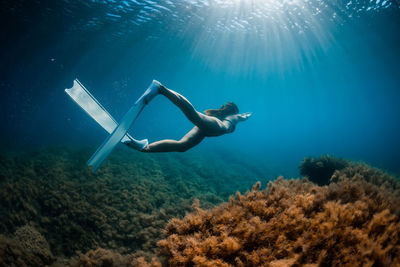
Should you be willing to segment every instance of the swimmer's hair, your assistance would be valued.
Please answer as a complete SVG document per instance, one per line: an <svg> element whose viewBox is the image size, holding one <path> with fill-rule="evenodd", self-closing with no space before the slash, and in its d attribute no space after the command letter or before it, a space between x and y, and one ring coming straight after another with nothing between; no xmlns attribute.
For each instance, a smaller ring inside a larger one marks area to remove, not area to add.
<svg viewBox="0 0 400 267"><path fill-rule="evenodd" d="M236 104L232 102L228 102L224 105L223 105L218 109L209 109L204 111L204 112L206 115L215 117L222 120L223 119L230 115L238 114L239 112L239 110Z"/></svg>

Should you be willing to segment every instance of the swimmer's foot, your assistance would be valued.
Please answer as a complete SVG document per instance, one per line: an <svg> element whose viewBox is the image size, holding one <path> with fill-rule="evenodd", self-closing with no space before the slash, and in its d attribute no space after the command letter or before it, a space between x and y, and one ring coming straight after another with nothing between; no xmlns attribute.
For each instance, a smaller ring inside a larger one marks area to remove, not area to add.
<svg viewBox="0 0 400 267"><path fill-rule="evenodd" d="M127 141L124 142L124 144L131 148L132 148L139 151L143 151L148 145L148 139L138 140L132 138L131 140Z"/></svg>
<svg viewBox="0 0 400 267"><path fill-rule="evenodd" d="M144 103L147 104L156 96L161 93L161 90L164 86L159 82L155 80L154 79L152 83L150 86L140 98L139 100L143 100L142 99L146 102Z"/></svg>

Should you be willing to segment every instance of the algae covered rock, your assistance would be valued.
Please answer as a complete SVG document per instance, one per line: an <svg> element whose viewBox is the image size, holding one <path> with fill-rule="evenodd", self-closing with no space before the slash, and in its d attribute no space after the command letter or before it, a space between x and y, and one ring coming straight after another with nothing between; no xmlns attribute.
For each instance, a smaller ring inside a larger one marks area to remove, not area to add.
<svg viewBox="0 0 400 267"><path fill-rule="evenodd" d="M343 159L336 158L328 155L325 155L317 158L307 157L303 159L299 167L301 175L309 178L309 180L319 185L325 185L329 184L331 177L336 170L341 170L347 166L348 166L348 161Z"/></svg>
<svg viewBox="0 0 400 267"><path fill-rule="evenodd" d="M49 265L55 260L52 254L48 243L44 236L39 233L34 227L27 225L17 229L12 238L8 238L3 235L0 235L0 266L44 266Z"/></svg>

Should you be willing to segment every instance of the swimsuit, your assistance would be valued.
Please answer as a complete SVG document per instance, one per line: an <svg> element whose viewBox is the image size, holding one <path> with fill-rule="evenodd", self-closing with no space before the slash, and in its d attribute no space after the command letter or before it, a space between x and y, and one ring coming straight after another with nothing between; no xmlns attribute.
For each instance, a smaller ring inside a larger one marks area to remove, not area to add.
<svg viewBox="0 0 400 267"><path fill-rule="evenodd" d="M235 132L234 131L236 127L236 126L233 122L228 119L224 118L226 119L223 119L223 121L228 121L230 123L231 127L231 131L229 133Z"/></svg>

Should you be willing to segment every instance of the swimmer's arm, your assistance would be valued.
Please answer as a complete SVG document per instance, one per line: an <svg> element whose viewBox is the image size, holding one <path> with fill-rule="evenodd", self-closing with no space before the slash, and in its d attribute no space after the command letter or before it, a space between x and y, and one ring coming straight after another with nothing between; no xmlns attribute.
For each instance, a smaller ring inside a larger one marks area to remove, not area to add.
<svg viewBox="0 0 400 267"><path fill-rule="evenodd" d="M240 121L244 121L248 119L252 114L251 112L247 112L242 114L237 114L233 116L237 116L237 119Z"/></svg>
<svg viewBox="0 0 400 267"><path fill-rule="evenodd" d="M231 129L231 127L235 126L238 122L247 120L252 114L251 112L247 112L247 113L231 115L226 117L222 122L224 126L227 130Z"/></svg>

